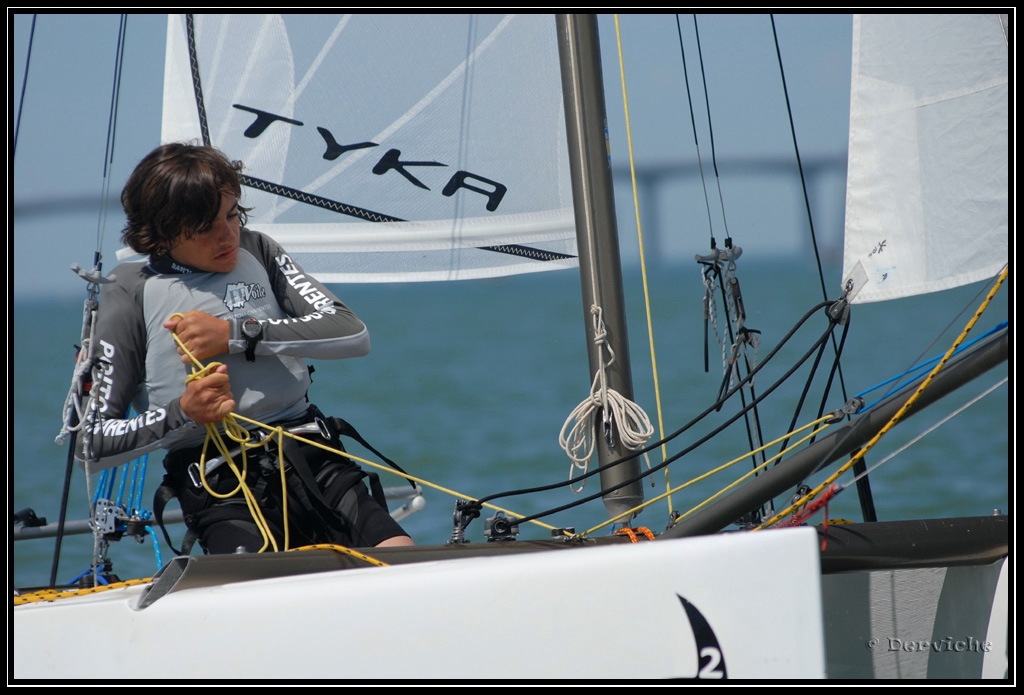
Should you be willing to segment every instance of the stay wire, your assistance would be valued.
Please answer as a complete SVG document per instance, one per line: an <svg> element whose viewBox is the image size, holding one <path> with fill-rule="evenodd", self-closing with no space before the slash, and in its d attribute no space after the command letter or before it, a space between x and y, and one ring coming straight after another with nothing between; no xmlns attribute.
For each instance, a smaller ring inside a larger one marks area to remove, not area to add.
<svg viewBox="0 0 1024 695"><path fill-rule="evenodd" d="M708 130L710 143L712 162L716 182L723 225L726 237L725 242L726 248L732 248L732 239L728 229L728 224L725 212L725 206L720 177L718 172L713 129L713 124L710 109L710 101L707 89L707 84L697 21L697 15L693 14L693 19L701 77L703 87L708 124Z"/></svg>
<svg viewBox="0 0 1024 695"><path fill-rule="evenodd" d="M726 239L725 244L727 248L732 248L732 239L729 232L724 200L717 164L710 105L696 14L693 19L707 118L713 168L719 197L719 202ZM703 170L696 124L693 108L680 21L677 13L676 22L688 102L698 159L698 164L708 215L709 227L713 227ZM741 406L754 417L753 429L749 420L745 423L749 446L753 451L763 440L759 416L756 409L746 410L746 397L741 393ZM721 273L718 273L724 304L728 306L727 292ZM730 319L727 323L730 344L735 344L735 337ZM710 232L710 244L713 251L717 247L713 228ZM755 457L754 466L758 465ZM749 370L749 362L745 361Z"/></svg>
<svg viewBox="0 0 1024 695"><path fill-rule="evenodd" d="M925 361L924 356L931 352L941 336L951 329L956 322L976 303L982 294L990 295L976 312L972 322L977 319L977 312L983 312L992 296L1002 284L1008 269L1008 263L1002 267L999 275L979 290L934 338L899 376L893 380L894 384L881 398L888 397L906 386L922 382L928 378L929 374L919 374L902 384L904 378L928 364L936 363L941 357ZM866 484L868 469L864 460L867 451L858 451L850 456L856 457L853 468L859 495ZM819 466L809 473L797 488L806 485L806 479L820 471L823 466ZM972 343L964 341L952 354L958 354ZM822 459L823 461L831 459L831 453ZM834 451L842 442L837 442ZM873 502L870 511L874 514ZM867 406L860 411L867 411ZM864 504L863 495L860 502ZM865 512L865 520L869 520Z"/></svg>
<svg viewBox="0 0 1024 695"><path fill-rule="evenodd" d="M114 70L106 140L100 203L100 213L98 222L96 248L97 260L97 270L100 266L99 259L102 246L108 208L111 176L111 167L113 160L117 127L117 120L127 28L127 14L122 14L120 18Z"/></svg>
<svg viewBox="0 0 1024 695"><path fill-rule="evenodd" d="M822 265L812 217L805 175L800 154L785 73L776 27L774 13L770 18L782 86L789 122L790 129L803 197L804 204L810 230L810 234L817 266L819 278L823 296L827 297L827 293Z"/></svg>
<svg viewBox="0 0 1024 695"><path fill-rule="evenodd" d="M774 42L790 130L806 214L823 298L828 297L819 247L817 241L807 187L806 177L803 167L796 132L791 101L788 92L786 76L777 33L774 15L770 15ZM847 393L840 363L837 369L843 398L847 400ZM834 349L838 360L840 350L833 340Z"/></svg>
<svg viewBox="0 0 1024 695"><path fill-rule="evenodd" d="M806 177L803 167L795 127L792 108L775 20L775 15L771 13L770 18L775 48L787 113L803 198L819 279L823 297L828 298L820 252L817 241L807 187ZM864 521L872 522L877 520L874 508L873 497L867 477L863 475L858 482L858 492ZM842 351L833 338L833 350L835 355L834 370L838 377L844 403L848 398L840 357ZM857 464L856 474L863 473L867 464L862 461ZM823 401L828 397L828 389L822 396ZM851 417L848 413L847 418Z"/></svg>
<svg viewBox="0 0 1024 695"><path fill-rule="evenodd" d="M18 112L15 123L15 127L11 157L13 162L15 157L19 136L21 118L24 108L24 104L29 72L36 22L38 15L33 13L31 24L21 91L19 97Z"/></svg>
<svg viewBox="0 0 1024 695"><path fill-rule="evenodd" d="M94 254L94 270L98 275L102 267L102 248L110 183L110 170L109 165L112 160L116 127L126 35L127 23L127 14L120 14L118 37L116 48L113 80L108 118L108 126L104 157L100 207L97 225L96 246ZM94 535L93 569L95 582L99 582L100 562L105 551L101 536L97 531Z"/></svg>
<svg viewBox="0 0 1024 695"><path fill-rule="evenodd" d="M679 13L676 17L677 32L679 39L679 44L684 80L692 130L696 152L699 176L702 186L708 220L708 224L710 239L710 246L713 250L717 248L714 232L706 181L703 170L703 164L701 154L691 91L689 81Z"/></svg>

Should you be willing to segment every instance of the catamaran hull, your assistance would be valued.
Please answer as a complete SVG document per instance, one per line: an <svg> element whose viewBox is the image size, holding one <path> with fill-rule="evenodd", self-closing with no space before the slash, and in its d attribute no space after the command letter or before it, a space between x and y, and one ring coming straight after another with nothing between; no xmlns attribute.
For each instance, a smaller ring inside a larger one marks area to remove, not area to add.
<svg viewBox="0 0 1024 695"><path fill-rule="evenodd" d="M146 586L109 590L87 596L20 606L14 610L14 677L19 680L132 678L367 679L604 678L628 679L819 678L826 676L818 539L814 531L806 528L763 534L728 534L716 537L606 546L334 571L174 590L145 606Z"/></svg>

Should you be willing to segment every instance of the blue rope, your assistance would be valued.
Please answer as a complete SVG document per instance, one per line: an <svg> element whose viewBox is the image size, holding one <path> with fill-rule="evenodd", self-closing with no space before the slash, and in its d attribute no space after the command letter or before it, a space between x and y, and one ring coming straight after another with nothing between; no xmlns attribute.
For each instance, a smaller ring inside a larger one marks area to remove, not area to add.
<svg viewBox="0 0 1024 695"><path fill-rule="evenodd" d="M85 571L74 577L71 581L67 583L68 586L72 585L76 583L85 576L93 574L93 570L91 568ZM107 579L100 573L96 578L99 583L103 585L107 585L108 583Z"/></svg>
<svg viewBox="0 0 1024 695"><path fill-rule="evenodd" d="M130 514L138 511L141 506L142 493L145 479L146 468L148 460L148 453L133 462L133 477L131 489L129 496L129 508Z"/></svg>
<svg viewBox="0 0 1024 695"><path fill-rule="evenodd" d="M141 507L148 460L148 453L135 459L128 465L119 466L101 471L98 484L92 500L94 509L100 499L112 500L120 508L124 506L129 517L135 517L145 521L152 520L152 512ZM162 559L158 537L151 526L146 526L145 531L152 537L157 570L162 567ZM115 480L119 477L118 490L116 500L112 499ZM91 569L74 578L71 583L75 583L86 575L92 573ZM123 506L126 486L128 490L128 504ZM109 583L100 575L99 580L103 585Z"/></svg>
<svg viewBox="0 0 1024 695"><path fill-rule="evenodd" d="M924 362L914 366L901 373L860 392L855 396L862 397L878 389L894 383L902 382L905 378L910 377L910 384L923 380L932 367L939 362L942 356L936 356ZM987 332L972 340L966 341L955 351L954 355L959 354L978 342L1008 326L1008 321L1004 320ZM862 407L858 412L865 412L898 390L901 386L894 386L872 402Z"/></svg>
<svg viewBox="0 0 1024 695"><path fill-rule="evenodd" d="M120 467L120 473L118 486L118 490L115 502L119 507L122 503L129 470L129 466Z"/></svg>
<svg viewBox="0 0 1024 695"><path fill-rule="evenodd" d="M158 536L152 526L147 526L146 529L148 533L152 536L154 552L157 570L159 570L163 566Z"/></svg>

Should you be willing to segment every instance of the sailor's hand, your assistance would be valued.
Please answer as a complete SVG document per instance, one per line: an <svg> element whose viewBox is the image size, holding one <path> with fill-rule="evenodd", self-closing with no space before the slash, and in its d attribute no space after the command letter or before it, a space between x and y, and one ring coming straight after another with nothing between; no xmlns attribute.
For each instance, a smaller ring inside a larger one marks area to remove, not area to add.
<svg viewBox="0 0 1024 695"><path fill-rule="evenodd" d="M197 424L203 424L220 421L235 409L236 403L231 392L229 379L226 365L219 365L216 370L201 378L195 379L186 383L185 391L179 401L182 411Z"/></svg>
<svg viewBox="0 0 1024 695"><path fill-rule="evenodd" d="M220 319L200 310L192 310L182 315L176 314L162 325L174 332L192 355L199 360L204 360L227 353L230 334L230 324L228 320ZM182 356L182 363L192 363L190 359L179 346L178 351Z"/></svg>

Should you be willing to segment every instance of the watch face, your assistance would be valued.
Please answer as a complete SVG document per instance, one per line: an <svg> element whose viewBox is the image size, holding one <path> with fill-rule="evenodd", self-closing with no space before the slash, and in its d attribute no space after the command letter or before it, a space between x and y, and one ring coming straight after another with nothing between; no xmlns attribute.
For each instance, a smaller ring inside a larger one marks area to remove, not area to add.
<svg viewBox="0 0 1024 695"><path fill-rule="evenodd" d="M262 326L259 321L253 318L249 318L244 321L241 328L244 334L249 337L255 338L261 335L262 331Z"/></svg>

